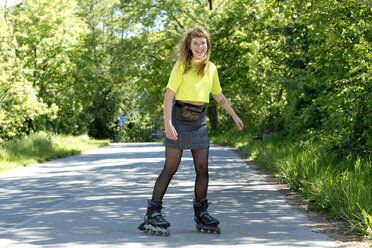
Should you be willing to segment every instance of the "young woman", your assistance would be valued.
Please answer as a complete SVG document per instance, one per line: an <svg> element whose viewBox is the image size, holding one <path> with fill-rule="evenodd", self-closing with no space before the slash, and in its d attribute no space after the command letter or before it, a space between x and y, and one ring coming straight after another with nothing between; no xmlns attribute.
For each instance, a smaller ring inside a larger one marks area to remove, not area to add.
<svg viewBox="0 0 372 248"><path fill-rule="evenodd" d="M216 67L213 63L209 62L211 50L209 35L204 29L197 27L189 30L184 37L179 50L179 58L172 71L169 79L164 99L164 109L165 131L166 136L164 140L166 158L164 167L155 184L152 197L149 201L144 223L139 226L141 230L161 233L169 236L169 222L165 220L161 212L163 197L173 176L178 169L184 149L191 149L196 173L195 188L194 213L198 231L202 230L220 233L219 221L207 212L208 205L207 194L209 176L208 175L208 166L209 142L207 124L205 120L205 104L209 102L210 92L218 103L233 119L239 132L243 129L243 123L234 111L222 93ZM172 102L175 96L176 101Z"/></svg>

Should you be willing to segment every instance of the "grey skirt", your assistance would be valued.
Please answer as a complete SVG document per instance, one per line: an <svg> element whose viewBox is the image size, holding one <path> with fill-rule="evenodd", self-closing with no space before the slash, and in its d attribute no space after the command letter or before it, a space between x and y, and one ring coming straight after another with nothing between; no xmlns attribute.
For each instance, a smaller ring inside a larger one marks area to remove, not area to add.
<svg viewBox="0 0 372 248"><path fill-rule="evenodd" d="M182 118L181 113L181 108L174 104L173 103L172 112L172 123L176 130L178 135L177 140L170 140L165 135L163 145L167 147L170 147L178 149L194 149L209 148L210 146L208 134L208 128L207 124L205 120L205 111L203 111L200 119L195 121L189 121Z"/></svg>

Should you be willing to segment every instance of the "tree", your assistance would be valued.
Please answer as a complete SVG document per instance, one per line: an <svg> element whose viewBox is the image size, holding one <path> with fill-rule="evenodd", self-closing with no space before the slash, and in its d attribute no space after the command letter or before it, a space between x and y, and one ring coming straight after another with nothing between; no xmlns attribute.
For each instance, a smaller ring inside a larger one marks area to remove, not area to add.
<svg viewBox="0 0 372 248"><path fill-rule="evenodd" d="M3 14L0 19L0 42L1 40L0 47L0 142L28 133L33 132L36 128L33 122L37 121L42 115L52 117L52 110L48 110L47 107L37 95L37 90L33 87L31 82L27 80L26 71L23 69L22 62L16 55L17 44L9 18L12 9L5 6L5 8L0 10Z"/></svg>
<svg viewBox="0 0 372 248"><path fill-rule="evenodd" d="M47 128L57 132L74 133L79 133L85 130L81 113L83 109L85 98L82 92L86 91L89 87L76 79L77 69L76 64L80 58L82 50L82 40L86 31L86 27L82 21L76 16L76 6L74 1L50 0L40 0L36 1L26 0L16 6L12 21L14 28L14 33L18 46L16 52L17 57L24 63L23 66L27 80L32 82L33 86L38 92L38 97L42 99L50 108L58 109L58 116L55 120L45 119L44 121Z"/></svg>
<svg viewBox="0 0 372 248"><path fill-rule="evenodd" d="M371 105L371 88L368 73L371 69L369 54L371 50L371 43L368 42L371 25L367 18L371 15L371 10L366 1L309 1L305 3L298 1L284 1L281 7L287 21L284 31L285 38L281 49L287 51L286 59L282 62L287 66L286 76L283 80L288 96L288 103L283 115L285 119L287 130L293 133L306 132L313 134L320 138L322 145L331 153L346 155L366 155L371 148L371 114L368 110Z"/></svg>

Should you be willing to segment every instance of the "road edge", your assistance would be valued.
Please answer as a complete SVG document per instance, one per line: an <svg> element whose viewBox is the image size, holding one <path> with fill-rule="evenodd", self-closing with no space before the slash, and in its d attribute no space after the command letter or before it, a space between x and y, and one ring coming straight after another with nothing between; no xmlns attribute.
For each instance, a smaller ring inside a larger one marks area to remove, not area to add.
<svg viewBox="0 0 372 248"><path fill-rule="evenodd" d="M249 159L244 155L242 151L234 147L224 146L232 149L240 158L243 161L260 175L279 192L281 193L294 209L298 210L307 216L313 223L306 225L309 227L315 232L319 232L328 236L335 240L336 244L341 248L369 248L370 246L368 240L362 239L356 234L351 232L346 221L341 219L330 218L330 213L325 211L312 211L308 209L308 200L303 197L300 193L291 189L289 184L281 180L271 171L264 168L255 161Z"/></svg>

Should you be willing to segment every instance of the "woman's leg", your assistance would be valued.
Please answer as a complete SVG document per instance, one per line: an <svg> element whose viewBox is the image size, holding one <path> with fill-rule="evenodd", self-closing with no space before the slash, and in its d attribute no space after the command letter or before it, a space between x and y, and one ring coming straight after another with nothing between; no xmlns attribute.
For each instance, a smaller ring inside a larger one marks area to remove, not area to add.
<svg viewBox="0 0 372 248"><path fill-rule="evenodd" d="M152 200L162 200L164 195L173 176L177 171L180 163L183 151L183 150L173 148L169 147L166 147L165 154L165 163L164 167L155 184L152 197Z"/></svg>
<svg viewBox="0 0 372 248"><path fill-rule="evenodd" d="M196 171L195 190L195 202L199 202L207 197L208 183L209 179L208 168L208 162L209 148L204 148L202 149L192 149L191 151L193 156L195 171Z"/></svg>

